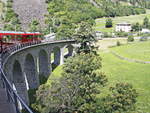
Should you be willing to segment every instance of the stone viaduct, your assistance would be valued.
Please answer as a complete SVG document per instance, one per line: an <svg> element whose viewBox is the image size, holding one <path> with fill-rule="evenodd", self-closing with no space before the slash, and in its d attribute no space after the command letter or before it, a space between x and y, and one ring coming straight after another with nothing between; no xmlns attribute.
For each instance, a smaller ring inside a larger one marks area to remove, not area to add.
<svg viewBox="0 0 150 113"><path fill-rule="evenodd" d="M12 85L13 87L17 92L19 96L23 99L26 104L29 104L28 92L26 92L30 89L33 89L38 88L39 84L39 80L41 76L43 76L48 77L50 74L52 70L52 63L55 65L60 65L64 63L64 57L71 56L73 55L74 41L55 41L53 42L41 43L24 47L13 52L4 60L3 67L4 72L6 76Z"/></svg>

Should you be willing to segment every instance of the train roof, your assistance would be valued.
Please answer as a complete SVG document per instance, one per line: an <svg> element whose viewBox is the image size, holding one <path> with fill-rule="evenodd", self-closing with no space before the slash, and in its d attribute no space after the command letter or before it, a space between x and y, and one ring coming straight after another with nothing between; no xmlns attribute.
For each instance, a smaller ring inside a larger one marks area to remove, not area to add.
<svg viewBox="0 0 150 113"><path fill-rule="evenodd" d="M0 35L40 35L42 33L38 32L23 32L9 31L0 31Z"/></svg>

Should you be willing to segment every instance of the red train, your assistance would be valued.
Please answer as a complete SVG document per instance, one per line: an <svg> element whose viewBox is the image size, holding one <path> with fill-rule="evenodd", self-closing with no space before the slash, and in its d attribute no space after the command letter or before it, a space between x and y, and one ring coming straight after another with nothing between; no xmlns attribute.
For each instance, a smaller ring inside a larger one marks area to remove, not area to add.
<svg viewBox="0 0 150 113"><path fill-rule="evenodd" d="M0 44L1 48L5 49L6 48L11 45L24 43L37 41L41 41L41 36L42 34L38 32L22 32L8 31L0 31Z"/></svg>

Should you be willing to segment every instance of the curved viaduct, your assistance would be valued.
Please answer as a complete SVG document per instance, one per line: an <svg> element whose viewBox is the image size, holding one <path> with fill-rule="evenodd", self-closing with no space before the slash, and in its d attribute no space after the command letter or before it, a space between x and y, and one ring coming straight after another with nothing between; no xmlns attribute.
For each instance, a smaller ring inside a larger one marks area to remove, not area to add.
<svg viewBox="0 0 150 113"><path fill-rule="evenodd" d="M43 76L48 77L50 74L52 70L52 63L55 65L60 65L64 63L64 57L70 56L73 55L74 41L56 41L52 42L42 43L32 45L24 46L25 47L20 46L20 48L18 45L17 49L9 54L7 58L6 56L3 61L3 67L2 67L5 74L5 75L10 82L13 87L17 92L18 94L28 106L29 103L28 92L27 93L28 89L33 89L38 88L39 84L39 80L41 76ZM67 55L66 53L67 51Z"/></svg>

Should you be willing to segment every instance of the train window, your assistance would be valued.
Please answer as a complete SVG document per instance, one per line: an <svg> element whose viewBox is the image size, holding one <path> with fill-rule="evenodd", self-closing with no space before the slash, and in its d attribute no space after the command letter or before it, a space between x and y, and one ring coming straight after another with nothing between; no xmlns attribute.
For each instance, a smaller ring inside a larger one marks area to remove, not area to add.
<svg viewBox="0 0 150 113"><path fill-rule="evenodd" d="M31 35L27 35L27 39L32 39L34 37Z"/></svg>
<svg viewBox="0 0 150 113"><path fill-rule="evenodd" d="M22 39L23 38L19 35L19 37L18 35L16 39L18 40L16 41L21 41Z"/></svg>

